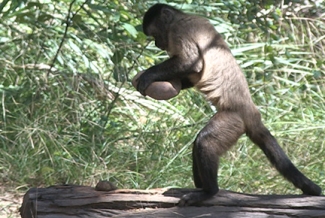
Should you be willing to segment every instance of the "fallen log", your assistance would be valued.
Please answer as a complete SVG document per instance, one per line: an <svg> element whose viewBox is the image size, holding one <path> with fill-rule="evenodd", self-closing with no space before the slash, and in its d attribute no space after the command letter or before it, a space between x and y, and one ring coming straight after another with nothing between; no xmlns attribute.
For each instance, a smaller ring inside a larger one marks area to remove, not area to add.
<svg viewBox="0 0 325 218"><path fill-rule="evenodd" d="M91 217L95 218L114 217L222 217L248 217L308 217L325 217L325 196L285 195L254 195L244 194L221 190L212 198L195 206L187 207L177 207L177 203L182 195L194 191L198 189L156 189L148 190L116 189L113 187L109 192L104 189L96 189L88 186L70 185L58 185L45 188L32 188L25 194L20 211L22 218L78 218Z"/></svg>

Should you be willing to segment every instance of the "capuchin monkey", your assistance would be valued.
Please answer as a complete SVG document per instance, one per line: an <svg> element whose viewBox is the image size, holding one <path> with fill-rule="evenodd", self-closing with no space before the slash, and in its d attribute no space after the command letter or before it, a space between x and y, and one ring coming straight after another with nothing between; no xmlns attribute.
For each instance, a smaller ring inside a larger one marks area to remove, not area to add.
<svg viewBox="0 0 325 218"><path fill-rule="evenodd" d="M316 196L321 195L321 188L310 180L295 167L276 140L262 122L260 114L251 97L246 79L226 43L207 19L185 13L175 8L165 4L154 4L145 14L143 20L143 30L146 35L151 36L155 39L155 45L161 49L167 51L171 58L146 70L136 79L136 88L142 95L146 95L146 89L155 82L181 81L181 89L194 87L204 94L208 100L216 107L218 111L198 134L195 140L193 148L193 173L195 186L203 190L184 195L179 202L179 206L192 205L203 201L215 195L219 190L217 179L218 175L219 157L234 145L240 136L245 133L265 154L269 160L281 174L295 186L302 190L303 194Z"/></svg>

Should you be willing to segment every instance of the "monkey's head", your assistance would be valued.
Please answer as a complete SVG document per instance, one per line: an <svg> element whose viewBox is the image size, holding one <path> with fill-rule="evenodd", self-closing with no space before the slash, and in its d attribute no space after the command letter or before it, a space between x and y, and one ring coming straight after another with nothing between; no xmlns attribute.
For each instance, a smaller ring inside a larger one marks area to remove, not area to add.
<svg viewBox="0 0 325 218"><path fill-rule="evenodd" d="M177 15L183 14L183 12L171 6L164 4L154 4L145 14L143 20L143 30L146 35L154 37L155 41L155 45L159 48L163 50L168 50L168 34L170 25L174 22L176 14Z"/></svg>

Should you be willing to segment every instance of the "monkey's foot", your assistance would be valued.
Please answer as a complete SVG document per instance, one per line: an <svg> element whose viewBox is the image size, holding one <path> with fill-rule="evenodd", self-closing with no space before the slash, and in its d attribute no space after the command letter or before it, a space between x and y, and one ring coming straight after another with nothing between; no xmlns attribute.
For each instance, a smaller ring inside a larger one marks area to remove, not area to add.
<svg viewBox="0 0 325 218"><path fill-rule="evenodd" d="M197 204L214 196L217 192L217 191L213 193L209 193L202 191L198 192L194 192L187 194L183 195L178 203L179 208L180 207L183 207L192 205Z"/></svg>
<svg viewBox="0 0 325 218"><path fill-rule="evenodd" d="M305 195L320 196L322 193L322 189L317 185L310 180L308 178L308 180L307 184L302 187L301 189Z"/></svg>

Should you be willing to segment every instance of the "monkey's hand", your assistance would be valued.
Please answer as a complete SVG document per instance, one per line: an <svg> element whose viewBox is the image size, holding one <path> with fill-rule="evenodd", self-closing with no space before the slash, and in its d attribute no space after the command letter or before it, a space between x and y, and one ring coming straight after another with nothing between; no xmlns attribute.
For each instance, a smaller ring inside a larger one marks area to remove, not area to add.
<svg viewBox="0 0 325 218"><path fill-rule="evenodd" d="M167 100L177 96L182 88L182 82L178 79L172 79L174 80L166 81L156 81L150 84L145 90L145 95L149 96L154 99L159 100ZM143 71L137 74L132 80L132 84L137 90L138 85L139 77L145 72Z"/></svg>
<svg viewBox="0 0 325 218"><path fill-rule="evenodd" d="M141 74L139 78L136 80L137 84L137 91L138 91L144 96L146 96L146 92L145 94L146 89L150 86L149 85L155 81L153 77L152 77L148 71L145 71L145 72Z"/></svg>

